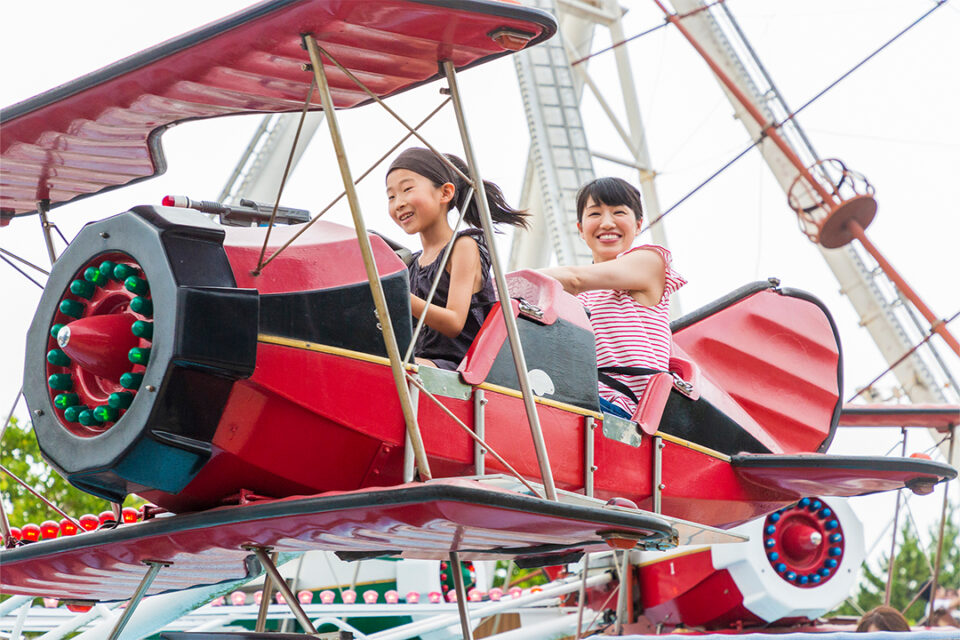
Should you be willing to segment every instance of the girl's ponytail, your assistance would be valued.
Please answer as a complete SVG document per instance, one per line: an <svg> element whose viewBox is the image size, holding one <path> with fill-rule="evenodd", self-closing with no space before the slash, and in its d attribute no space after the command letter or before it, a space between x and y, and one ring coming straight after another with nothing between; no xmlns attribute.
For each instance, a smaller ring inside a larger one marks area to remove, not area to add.
<svg viewBox="0 0 960 640"><path fill-rule="evenodd" d="M406 169L430 179L436 187L449 182L455 186L454 205L463 212L469 186L466 181L431 151L424 148L413 147L405 150L394 160L387 173L397 169ZM515 209L506 203L502 190L494 183L484 180L484 187L493 223L504 223L519 227L528 228L527 211ZM469 225L479 229L481 225L479 207L475 198L471 198L470 204L465 208L464 219ZM444 154L446 158L465 175L469 175L469 170L464 160L453 154Z"/></svg>
<svg viewBox="0 0 960 640"><path fill-rule="evenodd" d="M524 210L519 210L512 207L507 203L500 187L491 181L484 180L483 183L492 220L495 224L504 223L517 227L528 228L527 218L530 214ZM474 196L471 201L464 215L464 219L471 227L480 228L481 224L479 207ZM456 187L456 206L461 212L470 186L457 175L458 181L453 183ZM452 154L444 154L459 170L468 175L469 171L465 162L457 156Z"/></svg>

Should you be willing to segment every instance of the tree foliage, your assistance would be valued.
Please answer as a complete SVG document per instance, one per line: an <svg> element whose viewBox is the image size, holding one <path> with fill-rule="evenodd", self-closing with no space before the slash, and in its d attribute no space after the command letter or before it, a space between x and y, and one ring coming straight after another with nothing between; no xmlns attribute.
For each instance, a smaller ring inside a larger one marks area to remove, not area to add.
<svg viewBox="0 0 960 640"><path fill-rule="evenodd" d="M14 417L0 442L0 459L5 467L67 513L74 517L87 513L97 514L110 508L109 502L76 489L57 473L50 468L42 458L32 426L25 426ZM39 524L46 520L60 521L61 516L37 498L5 473L0 473L0 493L4 500L3 504L11 525L19 527L27 523Z"/></svg>
<svg viewBox="0 0 960 640"><path fill-rule="evenodd" d="M908 519L903 525L898 536L899 545L895 556L890 605L902 612L931 577L931 568L935 563L939 531L939 521L931 526L929 533L930 542L924 547ZM945 524L941 562L938 584L951 588L960 588L960 548L958 544L960 529L957 520L957 513L951 504L948 510ZM889 563L889 554L885 554L874 568L865 563L858 592L851 598L862 611L868 611L884 602ZM913 624L923 619L926 613L929 591L916 600L904 614ZM846 602L833 613L839 615L859 615L859 611L848 602Z"/></svg>

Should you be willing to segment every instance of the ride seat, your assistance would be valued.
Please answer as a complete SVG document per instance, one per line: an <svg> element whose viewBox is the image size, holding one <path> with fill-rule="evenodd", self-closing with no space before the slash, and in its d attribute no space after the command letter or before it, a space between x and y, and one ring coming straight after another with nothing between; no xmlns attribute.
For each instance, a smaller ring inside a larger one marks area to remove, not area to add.
<svg viewBox="0 0 960 640"><path fill-rule="evenodd" d="M595 411L600 410L596 380L596 356L594 335L585 311L577 299L564 291L558 281L533 270L520 270L506 275L512 313L516 318L531 386L535 395ZM475 385L485 382L515 389L519 387L500 301L492 308L473 343L457 369L467 384Z"/></svg>

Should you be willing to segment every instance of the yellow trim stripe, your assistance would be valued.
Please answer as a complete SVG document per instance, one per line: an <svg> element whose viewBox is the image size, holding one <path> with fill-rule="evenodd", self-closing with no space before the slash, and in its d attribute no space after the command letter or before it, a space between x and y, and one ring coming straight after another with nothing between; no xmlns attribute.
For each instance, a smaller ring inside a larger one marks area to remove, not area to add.
<svg viewBox="0 0 960 640"><path fill-rule="evenodd" d="M266 334L258 334L258 341L263 343L318 352L388 366L390 363L388 358L332 346L312 343L305 341ZM696 451L730 463L730 457L722 453L687 440L665 433L658 433L664 440ZM602 414L565 403L544 398L535 398L535 403L564 410L569 412L602 420ZM498 385L484 382L478 385L479 388L517 398L523 398L520 391ZM410 364L408 370L417 371L418 365Z"/></svg>
<svg viewBox="0 0 960 640"><path fill-rule="evenodd" d="M709 551L709 546L701 546L701 547L688 550L659 557L655 559L637 563L635 566L639 567L643 567L652 565L676 559L685 556L704 552L705 551Z"/></svg>

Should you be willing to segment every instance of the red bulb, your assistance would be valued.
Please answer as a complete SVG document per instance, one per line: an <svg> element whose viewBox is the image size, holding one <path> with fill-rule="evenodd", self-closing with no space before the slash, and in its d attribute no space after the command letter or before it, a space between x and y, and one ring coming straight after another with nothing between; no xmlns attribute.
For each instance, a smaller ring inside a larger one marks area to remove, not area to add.
<svg viewBox="0 0 960 640"><path fill-rule="evenodd" d="M10 534L15 540L20 541L23 537L21 529L17 527L10 527Z"/></svg>
<svg viewBox="0 0 960 640"><path fill-rule="evenodd" d="M96 530L100 523L99 519L95 515L91 514L83 514L79 519L80 524L84 530L91 531Z"/></svg>
<svg viewBox="0 0 960 640"><path fill-rule="evenodd" d="M175 206L175 200L173 196L168 195L163 197L162 202L161 201L162 206L167 206L171 207Z"/></svg>
<svg viewBox="0 0 960 640"><path fill-rule="evenodd" d="M54 521L49 520L43 522L40 527L41 531L41 535L43 539L52 539L57 537L60 532L60 527L58 523Z"/></svg>
<svg viewBox="0 0 960 640"><path fill-rule="evenodd" d="M109 522L114 523L116 522L116 517L111 509L110 511L104 511L100 513L98 519L101 526L105 525Z"/></svg>
<svg viewBox="0 0 960 640"><path fill-rule="evenodd" d="M79 527L72 521L66 518L65 518L60 521L60 530L62 536L71 536L76 535L79 531Z"/></svg>
<svg viewBox="0 0 960 640"><path fill-rule="evenodd" d="M39 540L41 536L41 529L38 525L31 523L22 526L22 540L25 542L35 542Z"/></svg>
<svg viewBox="0 0 960 640"><path fill-rule="evenodd" d="M122 517L122 521L125 523L131 523L135 522L139 519L140 513L136 508L130 507L123 508L121 513Z"/></svg>
<svg viewBox="0 0 960 640"><path fill-rule="evenodd" d="M76 613L81 613L89 611L93 608L93 605L81 604L72 603L65 606L70 611Z"/></svg>

